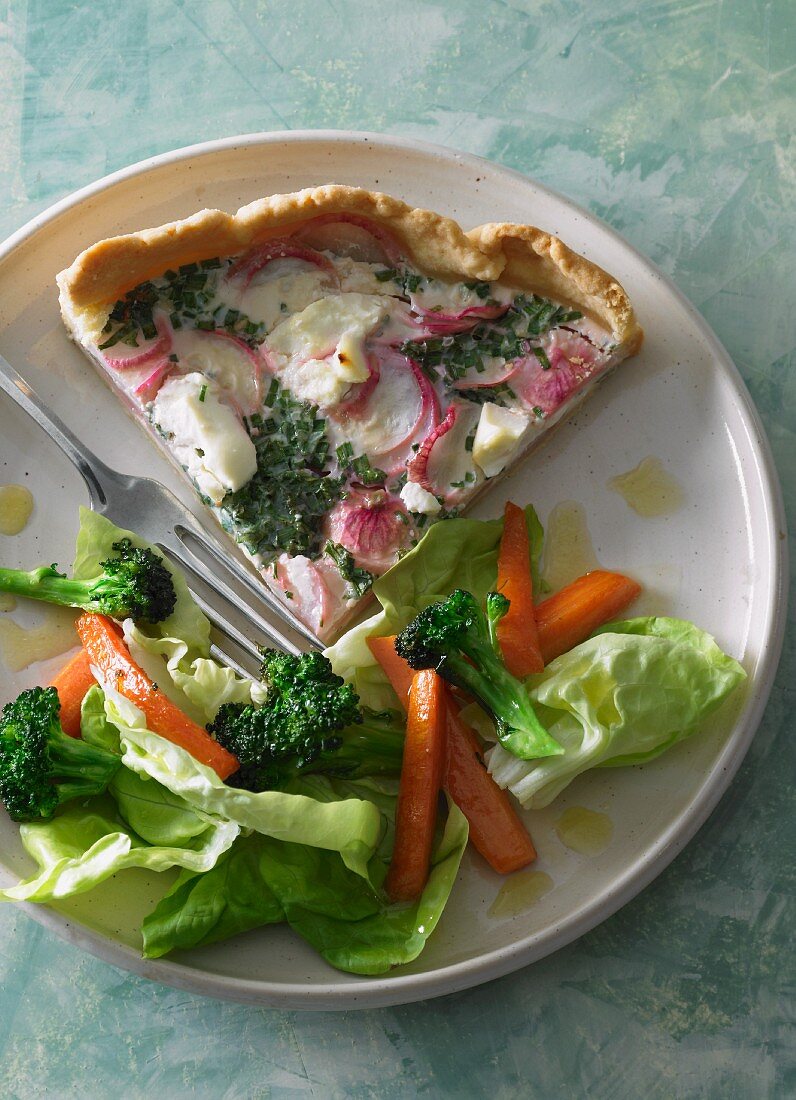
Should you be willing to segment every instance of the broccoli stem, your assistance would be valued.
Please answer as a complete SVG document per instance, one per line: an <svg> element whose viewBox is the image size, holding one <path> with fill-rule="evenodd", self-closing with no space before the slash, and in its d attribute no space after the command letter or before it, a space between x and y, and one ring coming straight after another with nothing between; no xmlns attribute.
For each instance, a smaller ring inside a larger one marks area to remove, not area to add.
<svg viewBox="0 0 796 1100"><path fill-rule="evenodd" d="M120 764L120 758L104 749L92 745L78 738L70 737L59 728L54 728L49 732L48 747L51 768L60 802L93 794L106 785L117 771Z"/></svg>
<svg viewBox="0 0 796 1100"><path fill-rule="evenodd" d="M51 566L45 566L29 571L0 568L0 590L19 596L58 604L63 606L82 607L116 592L123 596L123 586L113 582L113 578L101 575L88 581L78 581L64 576Z"/></svg>
<svg viewBox="0 0 796 1100"><path fill-rule="evenodd" d="M365 719L364 723L352 726L339 733L340 745L331 752L322 754L318 759L302 770L305 774L314 773L339 774L351 779L377 775L400 775L406 732L387 722L380 723L377 719Z"/></svg>
<svg viewBox="0 0 796 1100"><path fill-rule="evenodd" d="M464 657L454 653L443 657L436 670L443 678L471 694L494 719L498 738L503 747L517 757L527 759L561 754L564 750L548 733L537 716L530 700L515 678L487 645L468 645L468 655L479 665L478 669Z"/></svg>

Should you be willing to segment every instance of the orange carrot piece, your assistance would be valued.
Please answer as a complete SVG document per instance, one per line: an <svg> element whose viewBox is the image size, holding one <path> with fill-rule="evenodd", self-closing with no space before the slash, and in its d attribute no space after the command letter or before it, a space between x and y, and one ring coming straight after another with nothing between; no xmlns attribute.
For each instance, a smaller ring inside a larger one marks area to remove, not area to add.
<svg viewBox="0 0 796 1100"><path fill-rule="evenodd" d="M530 837L514 809L507 793L498 787L486 769L479 743L474 733L459 718L457 708L450 695L446 692L448 714L446 759L443 780L443 786L468 820L471 840L478 851L498 873L511 873L535 860L536 853ZM394 648L394 636L367 639L368 645L389 679L404 707L408 706L408 694L415 674L407 662L397 655Z"/></svg>
<svg viewBox="0 0 796 1100"><path fill-rule="evenodd" d="M487 771L479 742L474 733L461 719L454 703L448 697L447 736L447 749L443 785L469 822L469 837L476 849L497 873L506 874L519 870L535 860L536 852L530 836L514 809L507 793L498 786Z"/></svg>
<svg viewBox="0 0 796 1100"><path fill-rule="evenodd" d="M394 849L384 888L392 901L412 901L419 897L428 879L440 789L444 764L446 731L446 707L444 682L433 670L427 669L415 673L410 692L406 736L396 812Z"/></svg>
<svg viewBox="0 0 796 1100"><path fill-rule="evenodd" d="M406 709L408 702L408 696L414 676L414 672L407 662L396 653L394 646L396 635L380 637L370 637L366 639L368 647L387 676L402 705Z"/></svg>
<svg viewBox="0 0 796 1100"><path fill-rule="evenodd" d="M90 667L91 662L84 648L75 654L50 682L50 686L56 688L60 703L60 722L65 733L74 738L79 738L81 730L81 707L83 699L90 688L96 683Z"/></svg>
<svg viewBox="0 0 796 1100"><path fill-rule="evenodd" d="M91 662L116 689L143 711L149 729L186 750L200 762L216 771L221 779L225 779L239 768L238 759L212 739L208 733L179 709L167 696L162 693L131 656L116 625L106 616L86 612L77 619L77 629Z"/></svg>
<svg viewBox="0 0 796 1100"><path fill-rule="evenodd" d="M544 664L539 646L534 609L529 539L524 511L514 503L506 502L504 513L504 526L498 557L497 590L510 600L510 608L497 625L497 636L505 665L513 675L521 679L543 670Z"/></svg>
<svg viewBox="0 0 796 1100"><path fill-rule="evenodd" d="M639 583L621 574L600 570L596 570L579 578L536 606L535 614L541 651L545 663L568 651L589 637L597 628L613 619L627 607L643 590Z"/></svg>

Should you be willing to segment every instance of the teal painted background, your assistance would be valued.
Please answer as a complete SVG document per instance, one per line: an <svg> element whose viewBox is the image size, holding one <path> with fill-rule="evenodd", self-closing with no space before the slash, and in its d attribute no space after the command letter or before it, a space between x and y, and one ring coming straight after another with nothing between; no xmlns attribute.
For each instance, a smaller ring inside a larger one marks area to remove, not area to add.
<svg viewBox="0 0 796 1100"><path fill-rule="evenodd" d="M794 156L796 14L791 0L552 0L545 2L470 0L368 0L194 0L0 0L0 237L72 189L142 157L201 140L255 130L326 127L377 130L451 144L522 170L596 212L666 270L711 323L741 370L766 422L789 504L796 499L796 441ZM68 946L10 907L0 908L0 1095L11 1098L200 1097L431 1097L778 1098L796 1094L792 1017L794 832L788 829L796 709L796 635L792 611L785 656L763 725L729 793L685 853L641 896L584 939L533 967L479 989L420 1005L352 1014L298 1014L225 1005L161 987L122 973Z"/></svg>

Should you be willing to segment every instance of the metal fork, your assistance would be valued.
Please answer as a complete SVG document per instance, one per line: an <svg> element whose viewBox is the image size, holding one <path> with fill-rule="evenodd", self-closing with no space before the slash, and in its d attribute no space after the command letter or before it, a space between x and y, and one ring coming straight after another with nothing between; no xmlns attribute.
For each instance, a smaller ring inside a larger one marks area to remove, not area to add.
<svg viewBox="0 0 796 1100"><path fill-rule="evenodd" d="M91 508L121 527L131 529L169 556L185 573L195 600L217 631L259 665L260 655L255 639L258 635L270 646L296 655L309 647L322 648L319 640L288 608L284 607L250 568L232 556L233 550L225 552L173 493L153 479L123 474L109 467L89 450L44 403L8 362L0 354L0 388L46 432L79 471L88 487ZM214 642L210 654L245 676L251 674L226 651ZM229 607L234 608L254 634L254 639L243 633L229 620ZM209 577L206 566L191 548L192 541L213 562L213 572ZM262 612L262 604L285 625L288 632L280 631ZM215 595L212 604L197 589L197 582Z"/></svg>

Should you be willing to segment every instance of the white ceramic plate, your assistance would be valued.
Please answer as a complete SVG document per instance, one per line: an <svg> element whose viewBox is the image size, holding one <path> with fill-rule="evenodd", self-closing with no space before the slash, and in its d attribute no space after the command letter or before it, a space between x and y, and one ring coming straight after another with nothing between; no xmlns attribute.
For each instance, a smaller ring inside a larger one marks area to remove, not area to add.
<svg viewBox="0 0 796 1100"><path fill-rule="evenodd" d="M67 198L24 227L0 249L0 350L103 459L123 470L157 476L185 497L185 489L67 339L60 323L54 277L84 247L103 237L184 217L205 205L233 210L262 195L333 181L379 189L456 218L465 228L490 220L529 222L551 231L617 276L629 292L647 335L643 352L604 383L581 411L478 506L480 516L496 515L506 498L534 502L543 520L558 501L575 500L584 505L599 560L646 581L656 610L689 618L714 634L724 649L744 662L750 679L745 697L700 734L646 767L594 772L577 782L547 811L530 815L540 862L556 886L517 916L496 920L487 916L501 880L468 854L441 923L418 961L384 978L364 979L337 973L286 928L266 928L222 944L156 962L139 955L139 921L153 903L153 878L129 871L90 894L52 908L28 906L30 914L68 940L119 966L184 989L245 1002L315 1009L369 1007L413 1001L462 989L510 972L563 946L602 921L649 883L691 838L723 794L750 743L768 695L783 639L784 516L773 465L757 414L733 364L703 320L659 272L602 223L561 197L510 170L424 143L360 134L308 132L257 135L194 146L132 166ZM6 400L0 399L0 481L29 484L37 502L32 522L21 536L0 539L4 564L71 560L78 504L86 499L81 480L50 442ZM671 517L641 520L605 482L652 454L686 487L685 505ZM608 813L613 823L613 842L599 857L580 856L561 845L553 826L565 807L578 805ZM0 877L9 882L27 868L14 824L0 819ZM6 699L54 669L59 660L2 679ZM13 614L32 623L38 611Z"/></svg>

